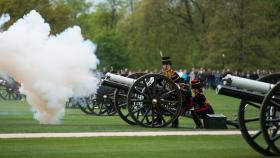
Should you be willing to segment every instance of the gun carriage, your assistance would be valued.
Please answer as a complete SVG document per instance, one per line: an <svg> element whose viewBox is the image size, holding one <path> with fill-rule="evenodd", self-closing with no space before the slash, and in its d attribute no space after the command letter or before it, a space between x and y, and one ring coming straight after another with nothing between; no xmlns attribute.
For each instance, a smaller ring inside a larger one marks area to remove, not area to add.
<svg viewBox="0 0 280 158"><path fill-rule="evenodd" d="M127 106L120 106L122 107L117 106L117 110L114 104L115 88L110 87L105 85L100 85L96 93L86 97L82 98L70 98L68 102L66 103L66 107L76 107L80 108L83 112L90 115L103 116L109 116L114 115L118 112L121 118L125 120L127 122L131 124L133 124L127 116L128 111L126 107ZM145 74L146 73L135 73L130 75L127 77L135 79ZM119 95L117 95L119 104L122 104L123 99L121 93L123 92L118 90L115 92Z"/></svg>
<svg viewBox="0 0 280 158"><path fill-rule="evenodd" d="M101 85L97 90L96 94L94 94L88 97L83 98L83 101L79 101L78 104L78 105L83 112L87 114L90 114L100 116L109 116L114 115L116 114L116 110L113 103L114 90L116 89L107 86Z"/></svg>
<svg viewBox="0 0 280 158"><path fill-rule="evenodd" d="M236 98L241 99L238 112L238 116L239 124L242 136L251 147L258 152L264 155L280 155L280 131L279 133L280 119L280 74L270 74L272 75L265 76L257 80L257 81L230 75L227 75L223 80L223 85L219 85L217 88L217 93L220 94Z"/></svg>
<svg viewBox="0 0 280 158"><path fill-rule="evenodd" d="M19 83L12 79L6 80L0 78L0 98L4 99L5 100L19 100L23 97L22 96L19 91L20 85Z"/></svg>
<svg viewBox="0 0 280 158"><path fill-rule="evenodd" d="M97 90L97 92L96 93L89 96L84 97L80 98L76 98L72 97L66 102L66 107L71 108L78 108L83 112L86 114L100 116L109 116L114 115L116 114L116 110L114 106L113 100L114 94L115 89L110 87L101 85Z"/></svg>
<svg viewBox="0 0 280 158"><path fill-rule="evenodd" d="M116 88L114 99L114 104L121 118L126 122L133 125L141 125L145 127L163 127L168 125L176 119L180 113L182 104L182 97L179 89L177 85L170 79L162 75L158 74L138 74L130 77L125 77L118 75L107 73L102 81L102 85L106 85L111 87Z"/></svg>

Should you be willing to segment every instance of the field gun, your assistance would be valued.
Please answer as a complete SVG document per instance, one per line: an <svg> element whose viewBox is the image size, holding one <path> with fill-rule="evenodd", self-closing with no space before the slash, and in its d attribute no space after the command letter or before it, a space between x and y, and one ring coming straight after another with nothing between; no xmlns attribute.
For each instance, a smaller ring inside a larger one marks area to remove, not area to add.
<svg viewBox="0 0 280 158"><path fill-rule="evenodd" d="M279 133L280 122L280 74L270 74L272 75L265 76L256 80L252 80L231 75L228 75L223 78L223 85L217 85L217 93L219 94L241 99L238 112L238 119L240 128L242 135L248 144L255 150L264 155L280 155L280 131Z"/></svg>
<svg viewBox="0 0 280 158"><path fill-rule="evenodd" d="M176 119L180 113L182 104L182 99L180 91L178 86L170 79L160 74L149 74L139 73L133 74L127 77L116 75L111 73L107 73L102 81L102 85L110 86L116 89L114 97L114 103L115 107L118 112L119 116L126 122L133 125L137 124L146 127L163 127L168 125Z"/></svg>

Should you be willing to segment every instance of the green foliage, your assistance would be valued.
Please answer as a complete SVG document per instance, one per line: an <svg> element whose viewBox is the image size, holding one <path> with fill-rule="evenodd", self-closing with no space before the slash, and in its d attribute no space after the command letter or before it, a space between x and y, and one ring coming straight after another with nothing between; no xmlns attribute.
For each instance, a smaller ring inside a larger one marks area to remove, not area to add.
<svg viewBox="0 0 280 158"><path fill-rule="evenodd" d="M52 30L52 32L50 33L54 34L58 33L62 31L68 27L73 25L74 23L74 18L70 15L72 15L72 10L65 2L61 1L53 1L51 2L48 0L0 0L0 14L7 13L9 13L11 17L11 20L5 24L4 28L8 29L7 28L20 18L21 18L32 10L37 10L50 25Z"/></svg>
<svg viewBox="0 0 280 158"><path fill-rule="evenodd" d="M98 68L104 68L108 70L112 67L115 69L121 69L129 66L130 61L128 51L126 47L123 39L123 35L115 31L115 26L118 21L121 14L118 9L119 6L122 5L121 1L114 1L110 0L105 3L98 4L97 8L96 8L95 12L79 16L77 20L77 24L81 26L83 33L85 37L90 39L97 43L97 50L96 54L100 61Z"/></svg>
<svg viewBox="0 0 280 158"><path fill-rule="evenodd" d="M106 68L107 70L113 67L113 68L118 70L126 67L129 65L128 54L125 47L124 46L121 35L114 31L102 31L104 32L100 32L95 36L94 40L97 44L97 49L96 54L98 58L99 58L101 62L99 66L99 68Z"/></svg>
<svg viewBox="0 0 280 158"><path fill-rule="evenodd" d="M180 25L175 25L176 21L163 19L160 15L163 14L161 10L165 7L167 7L165 1L152 0L148 1L143 0L139 5L135 11L128 17L119 22L119 24L117 28L124 36L127 46L129 50L132 63L138 63L136 64L132 64L130 68L137 69L157 69L161 67L160 54L159 55L160 50L166 55L172 56L174 67L192 66L192 62L193 54L190 50L196 47L192 45L192 40L182 32L184 32L184 28ZM167 19L173 18L169 15L165 14Z"/></svg>
<svg viewBox="0 0 280 158"><path fill-rule="evenodd" d="M114 0L105 0L94 6L86 0L0 0L0 14L8 12L11 16L11 20L5 24L4 29L6 29L18 19L33 9L37 10L51 26L53 35L60 32L66 28L75 24L81 26L84 37L98 42L100 48L98 54L100 58L101 67L109 67L113 65L117 68L125 68L123 66L136 70L141 69L147 69L152 70L160 68L160 58L159 51L161 50L164 54L172 57L174 68L206 67L220 69L225 68L249 70L262 69L268 69L277 70L280 65L279 61L280 41L280 0L226 0L222 1L212 0ZM124 61L129 61L131 62L118 63L120 59ZM105 50L110 53L99 52ZM108 34L109 38L105 39ZM107 60L111 58L114 60Z"/></svg>
<svg viewBox="0 0 280 158"><path fill-rule="evenodd" d="M206 56L208 59L203 61L206 66L221 68L224 59L225 66L233 69L248 70L252 70L264 68L269 69L276 69L280 66L277 62L273 65L269 64L273 61L273 58L280 59L276 55L274 49L278 47L276 43L279 43L279 37L275 36L277 34L277 26L279 22L275 23L276 21L270 18L270 14L273 9L268 5L259 1L253 1L240 0L236 1L226 1L223 3L219 3L216 4L218 8L224 8L224 10L220 9L215 15L210 18L209 32L206 36L208 48ZM213 63L219 63L216 67ZM225 59L221 58L224 53Z"/></svg>

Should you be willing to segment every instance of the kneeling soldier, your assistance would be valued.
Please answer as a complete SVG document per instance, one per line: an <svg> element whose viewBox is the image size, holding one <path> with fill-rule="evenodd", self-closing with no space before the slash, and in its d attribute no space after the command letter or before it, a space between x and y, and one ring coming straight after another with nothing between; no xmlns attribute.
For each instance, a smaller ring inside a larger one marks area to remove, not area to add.
<svg viewBox="0 0 280 158"><path fill-rule="evenodd" d="M191 80L191 85L192 91L194 95L192 99L194 108L191 112L192 117L196 125L196 128L203 128L203 127L202 123L200 119L205 119L207 114L214 114L214 111L210 104L207 101L206 97L204 96L201 84L199 80L193 80L192 82Z"/></svg>

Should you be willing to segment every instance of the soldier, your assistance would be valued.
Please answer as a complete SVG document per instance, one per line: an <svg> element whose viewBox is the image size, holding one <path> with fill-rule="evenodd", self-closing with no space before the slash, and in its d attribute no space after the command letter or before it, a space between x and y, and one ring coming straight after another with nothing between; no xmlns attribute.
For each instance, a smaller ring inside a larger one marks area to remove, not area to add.
<svg viewBox="0 0 280 158"><path fill-rule="evenodd" d="M199 80L194 80L192 81L191 82L191 87L194 95L192 101L194 108L191 112L192 117L196 125L196 128L203 128L203 127L202 123L200 119L204 119L205 118L207 114L214 114L214 111L210 104L208 103L206 98L203 93L202 86Z"/></svg>
<svg viewBox="0 0 280 158"><path fill-rule="evenodd" d="M183 107L182 111L189 110L191 107L192 106L191 101L191 91L190 89L179 76L172 68L171 65L172 65L170 57L166 57L162 56L162 71L161 73L166 76L172 80L177 84L179 85L181 93L183 94ZM172 128L178 128L179 126L179 121L177 117L172 123Z"/></svg>

